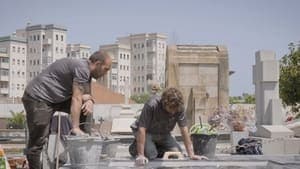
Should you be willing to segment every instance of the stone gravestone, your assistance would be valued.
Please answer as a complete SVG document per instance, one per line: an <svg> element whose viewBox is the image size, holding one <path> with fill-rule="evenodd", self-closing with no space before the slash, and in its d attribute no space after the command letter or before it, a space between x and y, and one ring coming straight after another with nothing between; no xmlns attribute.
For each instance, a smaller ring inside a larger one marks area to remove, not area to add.
<svg viewBox="0 0 300 169"><path fill-rule="evenodd" d="M256 117L257 131L254 135L262 139L263 147L263 154L300 154L300 139L292 138L294 134L290 129L283 125L283 121L284 115L282 109L281 101L279 97L279 63L276 59L274 52L262 50L255 53L256 62L253 68L253 83L255 86L256 112ZM294 147L291 149L290 147Z"/></svg>
<svg viewBox="0 0 300 169"><path fill-rule="evenodd" d="M257 125L281 125L283 121L283 114L281 110L281 102L279 98L279 64L275 57L275 53L271 51L257 51L256 54L256 63L253 67L253 83L255 86L256 110L256 121Z"/></svg>

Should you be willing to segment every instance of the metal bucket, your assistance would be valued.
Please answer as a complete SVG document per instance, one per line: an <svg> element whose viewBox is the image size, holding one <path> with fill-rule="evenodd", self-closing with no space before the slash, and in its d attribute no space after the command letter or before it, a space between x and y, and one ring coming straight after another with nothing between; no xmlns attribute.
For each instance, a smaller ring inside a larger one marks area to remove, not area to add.
<svg viewBox="0 0 300 169"><path fill-rule="evenodd" d="M84 165L89 164L96 164L100 163L100 159L103 145L105 141L100 138L96 137L80 136L67 136L66 139L67 149L69 153L70 160L70 164L76 166Z"/></svg>
<svg viewBox="0 0 300 169"><path fill-rule="evenodd" d="M102 156L104 159L107 158L112 158L116 157L117 149L118 149L119 141L118 139L112 139L108 140L105 140L102 147L102 153L101 151Z"/></svg>

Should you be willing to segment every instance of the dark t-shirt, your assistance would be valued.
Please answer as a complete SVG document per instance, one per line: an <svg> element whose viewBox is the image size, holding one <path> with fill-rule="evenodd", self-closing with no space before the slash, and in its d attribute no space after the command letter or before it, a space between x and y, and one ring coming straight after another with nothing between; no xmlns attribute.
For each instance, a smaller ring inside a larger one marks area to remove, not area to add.
<svg viewBox="0 0 300 169"><path fill-rule="evenodd" d="M35 99L49 103L60 103L70 99L72 96L73 86L73 82L77 82L79 84L86 85L90 85L91 80L89 67L88 60L80 59L76 59L64 58L59 60L58 60L50 65L31 81L30 81L25 90L25 92Z"/></svg>
<svg viewBox="0 0 300 169"><path fill-rule="evenodd" d="M136 126L139 127L144 127L148 133L155 134L169 134L174 128L176 124L176 122L178 123L179 127L184 127L188 124L185 117L184 112L177 112L173 115L172 115L165 110L164 109L161 102L161 97L156 95L151 97L149 101L146 102L144 106L141 114L139 118L140 119L136 121Z"/></svg>

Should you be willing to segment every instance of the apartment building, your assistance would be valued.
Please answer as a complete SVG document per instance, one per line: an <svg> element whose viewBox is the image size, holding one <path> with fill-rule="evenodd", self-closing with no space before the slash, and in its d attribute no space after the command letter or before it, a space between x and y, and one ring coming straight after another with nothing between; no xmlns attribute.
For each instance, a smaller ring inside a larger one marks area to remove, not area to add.
<svg viewBox="0 0 300 169"><path fill-rule="evenodd" d="M131 50L129 45L127 44L110 44L108 45L104 45L100 46L100 50L103 50L109 53L112 58L112 67L110 71L103 81L102 84L106 85L107 86L112 90L119 93L129 96L131 95L130 86L130 81L131 75L130 71L131 71L130 67L131 59Z"/></svg>
<svg viewBox="0 0 300 169"><path fill-rule="evenodd" d="M91 47L87 45L81 44L68 44L66 49L67 57L70 58L75 58L80 59L78 58L84 59L88 59L90 57L91 53Z"/></svg>
<svg viewBox="0 0 300 169"><path fill-rule="evenodd" d="M120 44L126 44L130 46L131 52L131 58L130 62L131 69L130 73L131 75L130 82L131 94L137 94L146 93L150 92L152 84L158 84L161 88L165 87L166 76L165 71L166 73L166 56L167 40L167 36L162 34L156 33L145 33L141 34L133 34L129 36L125 37L120 37L117 42Z"/></svg>
<svg viewBox="0 0 300 169"><path fill-rule="evenodd" d="M41 72L45 68L56 60L66 57L66 50L67 42L66 44L67 34L67 29L61 26L50 24L48 25L29 25L24 29L20 29L16 31L16 36L26 38L27 42L27 71L26 69L27 75L27 82L31 80Z"/></svg>
<svg viewBox="0 0 300 169"><path fill-rule="evenodd" d="M149 93L151 89L151 85L154 84L158 85L162 88L166 87L165 86L166 76L166 58L167 40L167 36L162 34L154 33L145 33L141 34L134 34L124 37L119 37L115 44L111 44L105 45L100 46L100 50L104 50L108 52L113 58L112 70L105 79L101 79L101 83L110 88L114 91L124 94L129 88L129 96L132 95L145 93Z"/></svg>
<svg viewBox="0 0 300 169"><path fill-rule="evenodd" d="M18 97L22 97L26 84L26 66L27 44L25 38L15 36L15 35L0 37L0 96L13 98Z"/></svg>

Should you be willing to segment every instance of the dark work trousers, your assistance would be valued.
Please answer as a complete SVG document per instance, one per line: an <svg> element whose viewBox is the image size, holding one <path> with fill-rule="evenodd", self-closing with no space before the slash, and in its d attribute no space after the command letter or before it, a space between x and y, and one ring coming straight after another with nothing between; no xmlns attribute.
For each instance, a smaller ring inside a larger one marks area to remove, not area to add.
<svg viewBox="0 0 300 169"><path fill-rule="evenodd" d="M45 144L50 132L50 126L52 117L55 111L59 111L63 112L70 113L71 100L66 101L58 104L54 104L38 101L26 93L23 94L22 100L26 113L28 132L29 130L29 139L27 144L26 155L27 159L29 163L29 169L41 169L40 155L44 144ZM85 120L82 117L81 120Z"/></svg>
<svg viewBox="0 0 300 169"><path fill-rule="evenodd" d="M171 136L171 134L154 134L146 133L146 136L144 150L145 157L146 157L150 160L152 160L156 158L162 158L165 152L170 151L178 151L182 152L182 150L180 146L176 141L174 137ZM129 152L132 157L137 157L137 143L136 138L131 145L129 147ZM136 133L133 134L136 136Z"/></svg>

